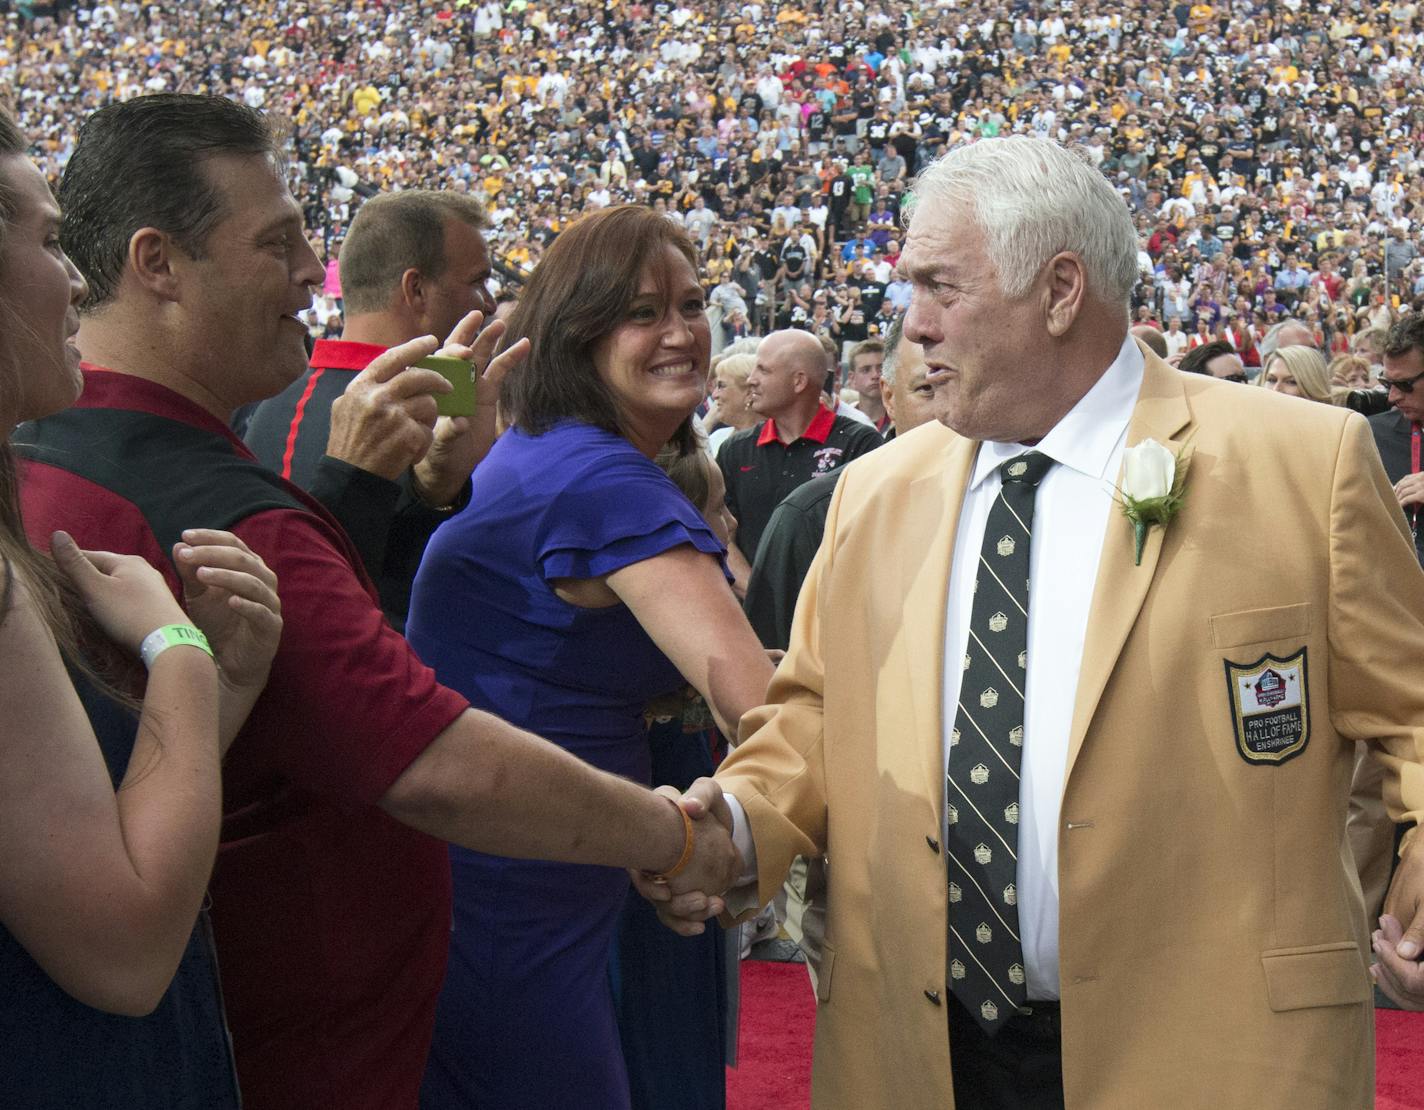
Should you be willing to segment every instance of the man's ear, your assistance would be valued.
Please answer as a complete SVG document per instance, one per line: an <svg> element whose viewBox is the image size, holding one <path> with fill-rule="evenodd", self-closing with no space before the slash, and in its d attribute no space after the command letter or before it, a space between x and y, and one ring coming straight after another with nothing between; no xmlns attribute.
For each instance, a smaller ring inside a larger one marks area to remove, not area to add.
<svg viewBox="0 0 1424 1110"><path fill-rule="evenodd" d="M1087 296L1086 272L1081 258L1074 253L1064 251L1054 256L1046 265L1041 280L1043 284L1042 295L1046 325L1051 336L1060 337L1065 334L1081 311Z"/></svg>
<svg viewBox="0 0 1424 1110"><path fill-rule="evenodd" d="M143 227L130 237L127 256L127 270L143 289L162 300L179 301L180 297L182 272L193 259L177 245L169 234L151 227Z"/></svg>
<svg viewBox="0 0 1424 1110"><path fill-rule="evenodd" d="M428 281L418 269L412 267L406 269L401 276L399 285L400 299L411 312L417 315L423 314L428 296Z"/></svg>
<svg viewBox="0 0 1424 1110"><path fill-rule="evenodd" d="M882 402L886 412L888 419L892 425L895 421L895 407L893 387L890 382L882 378L879 384Z"/></svg>

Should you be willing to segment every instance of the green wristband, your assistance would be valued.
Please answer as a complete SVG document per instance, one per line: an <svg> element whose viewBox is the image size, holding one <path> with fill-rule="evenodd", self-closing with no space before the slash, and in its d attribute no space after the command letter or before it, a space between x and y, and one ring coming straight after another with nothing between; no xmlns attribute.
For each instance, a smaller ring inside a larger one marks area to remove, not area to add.
<svg viewBox="0 0 1424 1110"><path fill-rule="evenodd" d="M196 627L184 624L175 624L158 628L145 637L140 646L140 656L146 668L151 669L156 658L169 648L177 646L189 646L198 648L213 658L213 653L206 636Z"/></svg>

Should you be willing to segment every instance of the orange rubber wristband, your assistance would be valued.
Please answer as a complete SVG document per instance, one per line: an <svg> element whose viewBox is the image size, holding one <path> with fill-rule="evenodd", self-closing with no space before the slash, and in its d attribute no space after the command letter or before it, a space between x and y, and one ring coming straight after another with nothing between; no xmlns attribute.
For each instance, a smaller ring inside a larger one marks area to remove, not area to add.
<svg viewBox="0 0 1424 1110"><path fill-rule="evenodd" d="M675 807L682 819L684 827L684 845L680 857L670 869L661 873L649 874L649 878L655 882L665 882L683 871L692 858L694 841L693 823L691 818L684 807L676 799L666 798Z"/></svg>

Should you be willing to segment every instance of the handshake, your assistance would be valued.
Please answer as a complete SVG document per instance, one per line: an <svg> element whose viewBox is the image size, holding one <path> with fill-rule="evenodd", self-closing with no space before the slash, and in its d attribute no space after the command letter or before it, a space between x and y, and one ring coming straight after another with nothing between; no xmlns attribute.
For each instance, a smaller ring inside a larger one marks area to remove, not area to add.
<svg viewBox="0 0 1424 1110"><path fill-rule="evenodd" d="M732 813L720 786L711 778L700 778L681 794L673 787L660 787L656 792L674 801L690 820L691 836L686 846L687 858L664 877L656 877L644 871L630 871L634 886L643 897L653 904L662 923L681 936L696 936L705 930L704 922L725 912L724 893L736 883L743 869L743 861L732 841Z"/></svg>

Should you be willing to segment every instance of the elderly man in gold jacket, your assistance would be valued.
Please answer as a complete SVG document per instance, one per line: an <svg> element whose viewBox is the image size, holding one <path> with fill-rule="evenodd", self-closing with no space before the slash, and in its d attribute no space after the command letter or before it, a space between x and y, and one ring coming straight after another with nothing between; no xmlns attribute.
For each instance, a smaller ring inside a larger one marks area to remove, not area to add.
<svg viewBox="0 0 1424 1110"><path fill-rule="evenodd" d="M1424 804L1418 742L1424 734L1424 581L1364 420L1344 411L1175 371L1128 338L1128 295L1137 278L1134 228L1121 200L1100 175L1056 143L1015 137L959 147L921 175L901 266L915 290L904 324L946 392L946 425L930 424L847 468L833 500L824 541L800 598L792 641L763 706L742 720L740 747L692 793L734 820L748 880L725 896L734 914L770 899L796 855L828 857L827 927L818 994L813 1096L816 1110L1302 1108L1353 1110L1373 1104L1371 936L1343 830L1356 741L1365 741L1386 771L1385 799L1396 820L1416 820ZM1386 987L1417 990L1423 867L1411 832L1376 943ZM1047 465L1019 525L997 533L1012 474L1040 455ZM684 927L722 902L689 893L665 903L664 915ZM1028 540L1021 585L997 581L998 559ZM1027 646L998 658L991 646L1018 623ZM979 596L1002 587L1008 600L983 620ZM1010 868L1006 885L978 867L992 855ZM983 824L956 848L972 809Z"/></svg>

